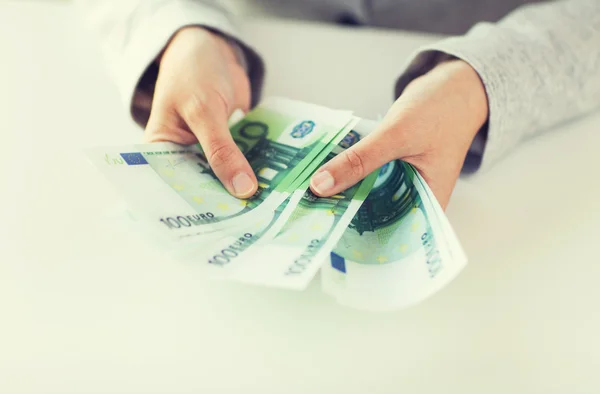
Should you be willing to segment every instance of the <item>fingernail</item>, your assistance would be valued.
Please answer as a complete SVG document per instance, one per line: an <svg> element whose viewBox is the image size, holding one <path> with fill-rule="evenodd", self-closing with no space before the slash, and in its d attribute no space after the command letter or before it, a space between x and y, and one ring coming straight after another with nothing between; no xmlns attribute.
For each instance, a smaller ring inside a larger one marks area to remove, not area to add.
<svg viewBox="0 0 600 394"><path fill-rule="evenodd" d="M232 181L234 192L237 196L247 196L251 193L254 188L254 184L252 180L248 174L242 172L237 174Z"/></svg>
<svg viewBox="0 0 600 394"><path fill-rule="evenodd" d="M311 181L311 185L313 189L317 194L322 195L326 193L333 188L334 184L334 179L331 174L327 171L321 171L313 176Z"/></svg>

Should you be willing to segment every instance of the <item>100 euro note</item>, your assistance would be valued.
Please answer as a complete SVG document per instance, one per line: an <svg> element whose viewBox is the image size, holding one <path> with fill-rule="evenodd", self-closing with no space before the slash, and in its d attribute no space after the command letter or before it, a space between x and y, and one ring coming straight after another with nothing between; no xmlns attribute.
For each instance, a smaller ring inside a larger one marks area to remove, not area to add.
<svg viewBox="0 0 600 394"><path fill-rule="evenodd" d="M240 257L240 262L229 278L237 282L297 290L305 289L318 271L322 264L346 229L352 218L363 202L376 178L375 172L357 184L341 193L328 198L318 197L307 189L282 229L273 239L249 249ZM308 180L304 186L308 187Z"/></svg>
<svg viewBox="0 0 600 394"><path fill-rule="evenodd" d="M338 302L346 306L369 310L391 310L406 307L420 302L438 291L451 281L466 266L467 258L442 209L419 173L409 164L395 160L383 167L369 196L352 221L351 226L347 229L331 255L329 264L325 264L321 272L322 287L324 292L336 298Z"/></svg>
<svg viewBox="0 0 600 394"><path fill-rule="evenodd" d="M289 196L289 188L306 167L353 118L349 111L337 111L311 104L279 98L272 98L265 101L230 128L232 136L257 175L259 186L257 193L249 199L241 200L230 195L209 167L199 145L182 146L171 143L161 143L108 148L93 148L86 151L88 158L122 194L139 224L165 240L179 240L200 234L206 234L243 223L254 214L259 215L261 210L273 210Z"/></svg>
<svg viewBox="0 0 600 394"><path fill-rule="evenodd" d="M308 190L310 177L317 168L357 141L360 130L364 135L374 126L373 122L361 120L353 130L345 130L331 142L331 146L321 152L317 159L306 168L303 176L296 181L295 192L271 214L250 220L246 226L242 226L234 231L225 230L226 236L218 240L212 240L207 243L201 241L194 250L189 250L178 258L182 261L203 265L211 276L222 279L278 287L300 289L306 287L362 203L375 179L374 175L343 192L329 198L318 198Z"/></svg>
<svg viewBox="0 0 600 394"><path fill-rule="evenodd" d="M345 139L359 120L358 118L355 118L331 141L327 147L321 150L313 161L306 166L301 174L287 190L289 197L285 200L274 210L262 210L259 215L254 215L245 219L244 224L227 228L195 238L193 243L184 246L180 245L174 252L179 261L195 265L206 262L209 268L207 274L217 278L226 278L240 261L239 257L245 250L254 245L263 243L273 239L285 224L304 195L308 187L306 182L309 177L335 148L341 140Z"/></svg>

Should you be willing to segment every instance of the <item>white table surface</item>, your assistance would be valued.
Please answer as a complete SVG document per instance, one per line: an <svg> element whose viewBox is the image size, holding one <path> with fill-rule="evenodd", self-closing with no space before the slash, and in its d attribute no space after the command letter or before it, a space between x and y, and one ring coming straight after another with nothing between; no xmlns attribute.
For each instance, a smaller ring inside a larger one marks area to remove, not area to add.
<svg viewBox="0 0 600 394"><path fill-rule="evenodd" d="M124 234L118 220L119 199L79 152L83 146L134 143L142 136L126 115L89 33L83 31L69 6L17 1L0 4L0 134L3 147L0 163L0 393L362 393L600 393L600 258L596 250L600 244L600 114L569 124L526 143L490 171L459 182L447 213L471 260L464 272L440 293L414 308L379 315L342 308L321 292L318 281L300 293L207 281L188 267L169 260L133 234ZM393 82L404 59L417 46L434 38L400 33L256 21L242 27L249 40L262 52L270 68L265 92L355 110L361 115L375 117L391 103Z"/></svg>

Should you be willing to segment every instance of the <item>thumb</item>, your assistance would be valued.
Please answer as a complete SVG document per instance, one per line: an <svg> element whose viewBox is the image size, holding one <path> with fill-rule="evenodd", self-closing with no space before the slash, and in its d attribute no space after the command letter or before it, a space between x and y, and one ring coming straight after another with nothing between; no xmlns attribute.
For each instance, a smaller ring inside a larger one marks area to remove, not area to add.
<svg viewBox="0 0 600 394"><path fill-rule="evenodd" d="M397 138L393 138L393 129L378 129L364 139L335 157L320 168L312 177L310 187L314 194L323 197L332 196L351 187L371 173L385 164L403 155L403 150Z"/></svg>

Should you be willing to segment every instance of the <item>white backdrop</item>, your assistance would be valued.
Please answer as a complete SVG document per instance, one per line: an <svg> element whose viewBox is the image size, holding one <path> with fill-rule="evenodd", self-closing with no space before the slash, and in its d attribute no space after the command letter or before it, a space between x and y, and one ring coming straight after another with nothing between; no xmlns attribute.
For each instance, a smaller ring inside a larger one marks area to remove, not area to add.
<svg viewBox="0 0 600 394"><path fill-rule="evenodd" d="M467 268L448 288L419 306L393 313L377 314L344 309L321 293L318 281L303 293L208 282L193 269L173 262L134 234L124 232L119 220L119 200L80 154L83 146L138 142L140 132L127 117L99 56L95 43L81 30L69 6L14 2L0 4L0 131L3 146L0 163L0 393L400 393L598 393L600 355L600 318L598 314L600 263L596 248L600 241L599 180L600 113L566 125L524 144L489 172L460 180L447 213L471 260ZM353 110L364 116L383 114L392 99L392 88L399 66L414 48L434 38L388 31L348 30L320 25L256 21L243 25L245 37L261 51L269 67L266 92Z"/></svg>

